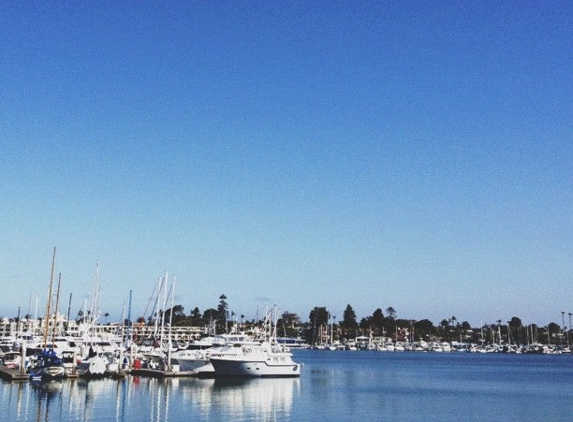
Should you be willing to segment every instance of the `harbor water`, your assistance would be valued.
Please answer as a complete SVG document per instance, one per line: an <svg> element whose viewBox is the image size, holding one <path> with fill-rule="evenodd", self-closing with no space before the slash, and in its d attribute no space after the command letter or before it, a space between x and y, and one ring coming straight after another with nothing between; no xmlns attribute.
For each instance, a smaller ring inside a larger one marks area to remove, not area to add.
<svg viewBox="0 0 573 422"><path fill-rule="evenodd" d="M172 378L161 379L129 376L121 380L64 380L60 382L2 382L0 393L0 420L15 421L309 421L510 421L573 421L573 355L520 355L496 354L341 351L323 351L301 350L294 352L295 359L304 364L301 378L228 380L216 379Z"/></svg>

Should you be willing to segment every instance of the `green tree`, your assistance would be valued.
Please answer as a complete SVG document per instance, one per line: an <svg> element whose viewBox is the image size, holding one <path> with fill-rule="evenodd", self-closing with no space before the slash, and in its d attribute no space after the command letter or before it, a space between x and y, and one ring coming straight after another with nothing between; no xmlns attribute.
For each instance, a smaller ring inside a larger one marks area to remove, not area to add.
<svg viewBox="0 0 573 422"><path fill-rule="evenodd" d="M198 307L196 307L191 311L190 316L192 318L200 318L201 316L201 315L200 311Z"/></svg>
<svg viewBox="0 0 573 422"><path fill-rule="evenodd" d="M217 309L217 327L218 331L227 333L228 324L227 324L229 317L227 298L223 293L219 298L219 303Z"/></svg>
<svg viewBox="0 0 573 422"><path fill-rule="evenodd" d="M385 318L383 313L381 309L377 308L374 312L372 316L372 327L377 335L380 335L383 329L385 322Z"/></svg>
<svg viewBox="0 0 573 422"><path fill-rule="evenodd" d="M374 311L372 315L362 319L360 322L359 326L361 329L372 333L373 335L378 336L382 334L385 322L385 319L382 310L379 308Z"/></svg>
<svg viewBox="0 0 573 422"><path fill-rule="evenodd" d="M325 307L316 307L311 310L309 317L309 324L308 328L305 332L305 340L311 344L316 344L318 339L321 328L325 329L328 323L329 319L329 313Z"/></svg>
<svg viewBox="0 0 573 422"><path fill-rule="evenodd" d="M171 320L173 324L177 324L181 321L188 321L186 315L184 311L184 307L181 305L175 305L169 310L172 314L172 318ZM169 319L166 319L166 322L169 322Z"/></svg>
<svg viewBox="0 0 573 422"><path fill-rule="evenodd" d="M427 319L423 319L414 323L414 327L417 337L423 339L427 339L435 333L435 328L432 322Z"/></svg>
<svg viewBox="0 0 573 422"><path fill-rule="evenodd" d="M326 325L328 323L329 317L329 313L326 308L327 307L316 307L310 312L309 317L309 319L314 326L318 327L322 325Z"/></svg>
<svg viewBox="0 0 573 422"><path fill-rule="evenodd" d="M396 310L392 307L388 307L386 310L386 312L388 316L388 318L395 319L396 317Z"/></svg>
<svg viewBox="0 0 573 422"><path fill-rule="evenodd" d="M444 340L449 340L449 336L450 326L451 319L442 319L440 322L437 332L438 335Z"/></svg>
<svg viewBox="0 0 573 422"><path fill-rule="evenodd" d="M350 304L348 304L343 314L343 320L341 326L343 335L345 336L349 335L351 336L355 335L356 329L358 328L358 324L356 320L356 315L353 309Z"/></svg>
<svg viewBox="0 0 573 422"><path fill-rule="evenodd" d="M560 334L561 330L560 326L556 323L553 322L548 325L547 330L547 334L549 339L549 343L557 344L558 335Z"/></svg>
<svg viewBox="0 0 573 422"><path fill-rule="evenodd" d="M520 334L522 325L522 323L521 319L515 316L514 317L513 316L509 322L508 320L508 333L510 337L510 338L514 339L515 343L519 345L524 342L522 338L520 338Z"/></svg>
<svg viewBox="0 0 573 422"><path fill-rule="evenodd" d="M211 331L216 330L218 318L218 313L217 309L212 308L208 308L210 309L206 309L203 313L203 317L202 318L205 325L209 327L209 331L212 335Z"/></svg>
<svg viewBox="0 0 573 422"><path fill-rule="evenodd" d="M281 318L278 319L277 324L277 331L279 336L292 337L296 337L299 335L300 325L300 320L299 316L295 313L291 313L287 311L282 314Z"/></svg>
<svg viewBox="0 0 573 422"><path fill-rule="evenodd" d="M204 325L205 322L198 307L195 307L191 312L189 316L190 324L193 326L200 326Z"/></svg>

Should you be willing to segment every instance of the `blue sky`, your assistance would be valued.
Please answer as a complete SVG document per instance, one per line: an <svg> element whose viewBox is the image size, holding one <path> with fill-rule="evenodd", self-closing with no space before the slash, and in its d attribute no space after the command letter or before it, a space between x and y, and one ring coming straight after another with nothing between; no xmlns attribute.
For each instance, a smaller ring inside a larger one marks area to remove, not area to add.
<svg viewBox="0 0 573 422"><path fill-rule="evenodd" d="M232 310L251 319L268 304L299 314L305 321L313 306L325 306L340 319L348 303L360 318L392 305L400 318L441 320L453 316L476 325L517 316L525 323L561 322L561 311L573 312L573 75L573 7L570 2L194 2L12 2L4 4L0 20L0 230L2 234L0 315L15 316L18 308L33 314L36 297L43 313L54 245L66 304L71 292L74 316L92 290L96 261L100 260L101 308L118 319L131 289L134 315L142 315L157 279L166 271L176 276L176 301L186 309L215 307L224 292Z"/></svg>

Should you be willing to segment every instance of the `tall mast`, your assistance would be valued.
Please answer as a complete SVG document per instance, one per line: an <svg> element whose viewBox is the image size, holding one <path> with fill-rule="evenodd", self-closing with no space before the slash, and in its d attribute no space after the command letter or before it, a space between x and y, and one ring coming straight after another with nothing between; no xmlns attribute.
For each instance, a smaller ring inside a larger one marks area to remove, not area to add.
<svg viewBox="0 0 573 422"><path fill-rule="evenodd" d="M72 298L72 293L70 293L69 298L68 306L67 311L66 325L65 326L66 332L68 329L69 325L71 308Z"/></svg>
<svg viewBox="0 0 573 422"><path fill-rule="evenodd" d="M99 259L96 263L96 267L94 281L94 287L91 308L90 312L91 314L91 321L89 322L94 322L97 317L96 313L98 312L99 304L99 296L100 292L99 281L99 270L100 264Z"/></svg>
<svg viewBox="0 0 573 422"><path fill-rule="evenodd" d="M166 272L164 277L163 286L163 310L161 315L160 338L160 342L162 348L163 346L164 336L165 314L167 303L167 292L168 276L168 272Z"/></svg>
<svg viewBox="0 0 573 422"><path fill-rule="evenodd" d="M128 313L127 319L128 321L128 332L127 339L125 340L129 339L129 343L125 342L125 344L129 344L131 347L132 337L132 327L131 318L132 298L132 290L129 291Z"/></svg>
<svg viewBox="0 0 573 422"><path fill-rule="evenodd" d="M44 343L43 345L45 349L47 345L47 341L49 325L51 306L51 302L52 288L55 268L56 248L54 245L52 263L50 279L48 294L47 300L46 311L44 318L45 325L44 330Z"/></svg>
<svg viewBox="0 0 573 422"><path fill-rule="evenodd" d="M172 323L173 317L174 299L174 295L175 283L176 279L174 275L173 280L171 287L171 306L169 322L168 348L167 352L167 356L168 368L171 372L172 369L171 362L171 356L172 334Z"/></svg>
<svg viewBox="0 0 573 422"><path fill-rule="evenodd" d="M52 330L52 348L54 345L54 341L57 329L57 317L59 305L60 286L61 284L61 273L59 273L58 285L57 290L56 301L56 305L54 311L54 324Z"/></svg>

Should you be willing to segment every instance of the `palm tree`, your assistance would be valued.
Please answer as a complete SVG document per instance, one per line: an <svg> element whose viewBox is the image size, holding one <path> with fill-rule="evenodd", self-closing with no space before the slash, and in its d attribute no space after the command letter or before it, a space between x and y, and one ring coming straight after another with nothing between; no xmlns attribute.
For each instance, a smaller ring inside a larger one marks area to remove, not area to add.
<svg viewBox="0 0 573 422"><path fill-rule="evenodd" d="M105 319L105 324L107 324L107 320L110 315L107 311L106 313L103 314L105 315L103 315Z"/></svg>
<svg viewBox="0 0 573 422"><path fill-rule="evenodd" d="M389 318L395 318L396 314L396 312L394 308L392 307L388 307L386 310L386 312Z"/></svg>

